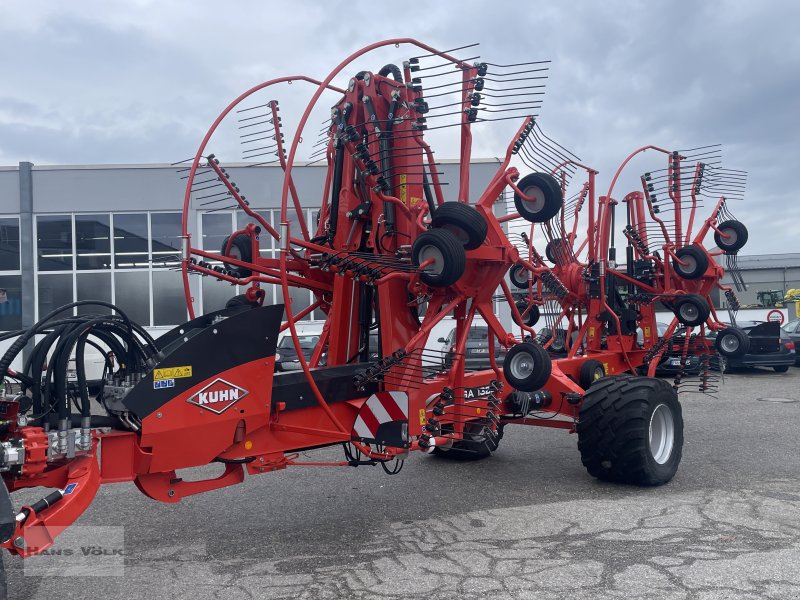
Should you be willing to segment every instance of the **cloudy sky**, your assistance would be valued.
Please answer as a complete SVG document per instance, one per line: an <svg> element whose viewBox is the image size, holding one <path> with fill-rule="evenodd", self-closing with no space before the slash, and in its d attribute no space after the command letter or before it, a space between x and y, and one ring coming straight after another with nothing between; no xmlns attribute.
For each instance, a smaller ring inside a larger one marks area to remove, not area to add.
<svg viewBox="0 0 800 600"><path fill-rule="evenodd" d="M618 163L634 148L650 143L677 149L722 142L726 166L749 171L746 200L731 207L751 230L749 253L800 251L800 207L793 188L800 157L800 5L793 2L518 2L461 0L388 6L374 1L212 2L201 0L171 2L87 0L75 3L3 0L0 16L0 51L3 57L4 85L0 87L0 165L14 165L21 161L48 164L173 162L192 155L209 124L231 99L259 82L282 75L303 73L321 78L347 54L370 42L393 37L414 37L442 50L479 41L482 59L505 63L544 58L553 60L540 122L547 132L600 171L606 186ZM499 156L508 140L489 131L476 144L476 155ZM457 157L456 144L437 147L438 157ZM398 60L413 53L398 49Z"/></svg>

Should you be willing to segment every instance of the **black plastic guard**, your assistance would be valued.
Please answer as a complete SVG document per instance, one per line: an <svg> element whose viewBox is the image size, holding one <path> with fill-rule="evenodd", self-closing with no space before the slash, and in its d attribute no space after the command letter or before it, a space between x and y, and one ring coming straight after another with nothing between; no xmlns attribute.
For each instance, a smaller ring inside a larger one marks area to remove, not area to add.
<svg viewBox="0 0 800 600"><path fill-rule="evenodd" d="M130 391L124 400L125 406L142 420L177 396L201 382L211 378L219 373L256 360L274 356L284 307L280 304L256 308L232 309L202 316L176 328L163 336L164 340L159 345L164 356L151 372ZM153 372L157 369L167 369L191 366L191 376L171 378L170 393L165 394L155 393Z"/></svg>

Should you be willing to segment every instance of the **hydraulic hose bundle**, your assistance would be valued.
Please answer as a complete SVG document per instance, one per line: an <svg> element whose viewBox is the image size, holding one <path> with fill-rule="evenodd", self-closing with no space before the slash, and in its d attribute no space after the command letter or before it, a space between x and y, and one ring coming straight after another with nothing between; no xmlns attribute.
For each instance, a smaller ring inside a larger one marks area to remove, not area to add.
<svg viewBox="0 0 800 600"><path fill-rule="evenodd" d="M101 425L96 416L93 424L89 386L87 379L85 356L87 346L99 351L104 358L104 366L98 398L102 398L102 389L109 375L122 378L145 371L147 365L158 352L153 339L141 326L130 321L126 314L113 304L99 301L81 301L68 304L51 312L27 330L13 331L0 336L0 340L17 338L0 360L0 378L10 377L20 382L22 395L29 395L26 408L33 412L28 418L29 423L42 426L46 429L57 423L60 430L69 428L73 418L73 405L77 410L83 428ZM118 314L92 314L61 318L56 318L70 308L89 305L110 308ZM22 374L10 369L11 363L36 336L43 336L35 345L25 361ZM76 382L69 382L69 365L74 353ZM102 425L108 425L108 419L101 417ZM118 368L114 371L115 360Z"/></svg>

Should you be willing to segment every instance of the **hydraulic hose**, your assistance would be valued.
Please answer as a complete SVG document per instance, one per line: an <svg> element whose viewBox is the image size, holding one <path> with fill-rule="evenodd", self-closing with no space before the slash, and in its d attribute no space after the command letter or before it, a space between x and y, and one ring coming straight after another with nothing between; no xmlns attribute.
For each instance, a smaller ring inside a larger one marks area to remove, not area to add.
<svg viewBox="0 0 800 600"><path fill-rule="evenodd" d="M400 68L396 65L390 63L381 68L378 74L385 77L390 74L393 76L394 80L400 83L403 83L403 76Z"/></svg>

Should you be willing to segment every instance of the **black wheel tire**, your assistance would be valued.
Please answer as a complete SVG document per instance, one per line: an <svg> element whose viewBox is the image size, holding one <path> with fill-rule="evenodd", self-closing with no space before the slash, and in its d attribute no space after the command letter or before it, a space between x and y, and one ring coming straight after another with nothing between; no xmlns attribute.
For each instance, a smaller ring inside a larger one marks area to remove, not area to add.
<svg viewBox="0 0 800 600"><path fill-rule="evenodd" d="M734 327L729 327L719 332L716 337L715 344L715 348L722 356L736 358L743 356L748 353L750 342L749 336L745 332L738 328Z"/></svg>
<svg viewBox="0 0 800 600"><path fill-rule="evenodd" d="M246 294L241 294L231 298L226 302L225 307L227 309L241 307L245 306L250 307L258 307L261 305L257 302L252 302L247 298Z"/></svg>
<svg viewBox="0 0 800 600"><path fill-rule="evenodd" d="M531 392L539 390L547 383L552 371L552 362L548 353L538 344L531 342L523 342L512 347L506 355L503 364L503 370L505 378L509 385L515 389L525 392Z"/></svg>
<svg viewBox="0 0 800 600"><path fill-rule="evenodd" d="M729 220L717 225L719 231L715 231L714 236L715 243L719 249L728 254L733 254L738 252L747 243L748 237L748 231L744 224L738 221L733 220ZM720 232L724 234L731 237L723 237Z"/></svg>
<svg viewBox="0 0 800 600"><path fill-rule="evenodd" d="M710 307L707 301L704 297L697 294L685 294L677 297L673 304L672 309L679 322L687 326L693 327L700 325L706 321L710 315Z"/></svg>
<svg viewBox="0 0 800 600"><path fill-rule="evenodd" d="M780 365L778 366L773 366L774 371L779 373L783 373L788 372L789 368L789 366L785 365Z"/></svg>
<svg viewBox="0 0 800 600"><path fill-rule="evenodd" d="M433 258L434 262L421 272L420 277L421 281L431 287L445 287L453 284L462 276L466 267L466 260L465 249L461 243L451 232L444 229L431 229L419 235L412 245L412 260L414 265L418 266L427 260Z"/></svg>
<svg viewBox="0 0 800 600"><path fill-rule="evenodd" d="M433 454L438 457L459 462L475 461L487 458L495 452L503 435L503 425L499 425L497 430L494 436L484 434L483 430L487 427L484 423L465 423L465 431L478 438L457 442L456 441L450 449L434 448ZM482 435L484 439L480 439Z"/></svg>
<svg viewBox="0 0 800 600"><path fill-rule="evenodd" d="M554 334L550 332L548 339L552 338L553 340L547 350L556 354L565 354L567 351L567 343L566 345L567 333L565 329L557 328Z"/></svg>
<svg viewBox="0 0 800 600"><path fill-rule="evenodd" d="M221 249L221 256L226 256L247 262L252 262L252 249L250 237L245 234L239 234L233 240L231 244L230 252L226 255L226 249L231 236L227 236L223 241ZM252 271L243 267L234 266L233 264L224 263L225 268L233 272L234 276L241 278L249 277L252 273Z"/></svg>
<svg viewBox="0 0 800 600"><path fill-rule="evenodd" d="M462 244L465 250L473 250L481 246L486 237L488 230L488 224L482 215L472 206L459 202L445 202L436 209L431 218L431 227L444 229L451 232Z"/></svg>
<svg viewBox="0 0 800 600"><path fill-rule="evenodd" d="M698 279L704 275L708 268L709 264L709 260L707 255L700 246L690 245L676 251L676 256L682 261L686 262L686 265L682 265L673 259L673 269L682 278L691 280Z"/></svg>
<svg viewBox="0 0 800 600"><path fill-rule="evenodd" d="M605 368L602 362L593 359L589 359L582 364L580 368L578 382L581 387L585 390L589 389L594 383L596 381L606 376Z"/></svg>
<svg viewBox="0 0 800 600"><path fill-rule="evenodd" d="M589 474L601 480L646 486L661 485L671 480L676 472L682 456L683 436L682 410L675 390L666 381L654 378L625 376L610 376L597 381L586 393L582 403L576 428L581 459Z"/></svg>
<svg viewBox="0 0 800 600"><path fill-rule="evenodd" d="M523 266L521 265L513 265L509 271L509 279L514 286L519 289L528 289L532 273Z"/></svg>
<svg viewBox="0 0 800 600"><path fill-rule="evenodd" d="M559 213L563 205L563 196L560 185L554 177L545 173L533 173L524 177L518 182L517 187L525 196L535 198L534 202L525 200L515 191L514 199L516 208L521 217L532 223L540 223L548 221Z"/></svg>
<svg viewBox="0 0 800 600"><path fill-rule="evenodd" d="M540 317L540 310L538 305L532 304L530 305L530 309L527 314L522 314L529 308L528 300L522 299L516 302L515 304L519 312L523 322L519 321L516 316L512 313L513 320L519 325L524 325L528 327L533 327L538 321Z"/></svg>
<svg viewBox="0 0 800 600"><path fill-rule="evenodd" d="M569 262L571 252L564 239L556 238L547 243L545 250L545 256L550 262L557 265Z"/></svg>

